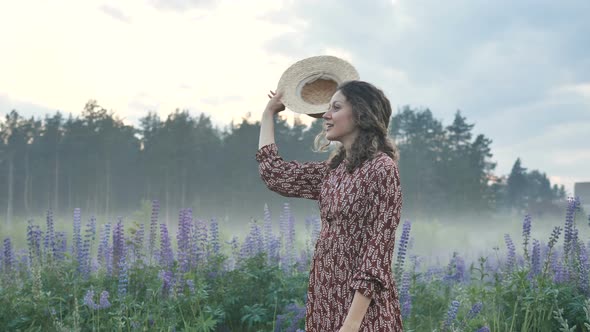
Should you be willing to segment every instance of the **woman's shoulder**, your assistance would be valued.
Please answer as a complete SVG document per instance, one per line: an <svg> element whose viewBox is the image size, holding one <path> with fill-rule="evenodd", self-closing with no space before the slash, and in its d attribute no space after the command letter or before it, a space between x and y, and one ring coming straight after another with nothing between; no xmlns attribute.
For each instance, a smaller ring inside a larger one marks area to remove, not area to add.
<svg viewBox="0 0 590 332"><path fill-rule="evenodd" d="M396 163L390 156L383 152L379 151L372 158L365 161L362 165L359 174L363 181L370 183L376 181L381 178L384 178L394 173L396 167L397 167Z"/></svg>
<svg viewBox="0 0 590 332"><path fill-rule="evenodd" d="M373 158L369 160L368 164L368 168L369 167L373 169L391 169L397 166L397 162L392 159L388 154L382 151L378 151Z"/></svg>

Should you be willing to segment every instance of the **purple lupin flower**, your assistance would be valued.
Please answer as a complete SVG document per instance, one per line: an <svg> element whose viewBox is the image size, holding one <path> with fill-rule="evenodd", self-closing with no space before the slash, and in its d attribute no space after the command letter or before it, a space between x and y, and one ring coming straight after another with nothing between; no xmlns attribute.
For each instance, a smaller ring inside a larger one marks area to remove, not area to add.
<svg viewBox="0 0 590 332"><path fill-rule="evenodd" d="M564 252L565 260L567 261L571 250L571 246L573 241L572 236L576 207L576 200L572 197L568 197L568 202L566 212L566 217L564 231Z"/></svg>
<svg viewBox="0 0 590 332"><path fill-rule="evenodd" d="M296 237L295 230L295 223L294 216L291 210L289 209L288 213L287 232L287 240L286 245L287 245L289 249L287 251L289 266L293 265L295 260L295 241Z"/></svg>
<svg viewBox="0 0 590 332"><path fill-rule="evenodd" d="M456 272L454 278L457 282L464 282L467 277L466 276L466 267L464 259L460 256L455 257L455 264Z"/></svg>
<svg viewBox="0 0 590 332"><path fill-rule="evenodd" d="M563 274L564 271L563 270L561 262L560 262L556 260L553 263L552 261L553 278L553 282L556 283L562 283L560 282L564 279Z"/></svg>
<svg viewBox="0 0 590 332"><path fill-rule="evenodd" d="M113 257L113 247L112 245L108 245L105 252L105 261L106 271L108 276L112 276L113 274L113 264L114 266Z"/></svg>
<svg viewBox="0 0 590 332"><path fill-rule="evenodd" d="M189 265L189 269L192 268L197 267L198 264L197 259L197 254L196 245L198 237L196 233L197 230L196 225L193 219L193 213L192 208L187 208L184 215L186 226L187 224L190 235L188 238L187 251Z"/></svg>
<svg viewBox="0 0 590 332"><path fill-rule="evenodd" d="M293 262L293 254L292 256L294 241L294 225L290 209L290 206L288 202L284 202L283 212L280 218L281 231L281 239L283 250L280 259L281 266L284 272L288 272L290 269Z"/></svg>
<svg viewBox="0 0 590 332"><path fill-rule="evenodd" d="M285 202L283 206L283 211L279 218L279 230L280 248L281 246L280 253L280 263L283 267L288 264L288 258L285 253L289 249L286 245L288 229L288 218L289 204ZM288 249L283 249L286 247Z"/></svg>
<svg viewBox="0 0 590 332"><path fill-rule="evenodd" d="M444 269L442 267L434 266L429 266L427 270L422 277L422 281L425 282L429 282L433 281L442 277L444 273Z"/></svg>
<svg viewBox="0 0 590 332"><path fill-rule="evenodd" d="M540 244L538 240L534 239L533 240L533 249L531 261L531 276L535 276L541 273L541 259Z"/></svg>
<svg viewBox="0 0 590 332"><path fill-rule="evenodd" d="M396 275L400 275L403 270L404 266L404 262L406 254L408 242L409 241L411 226L411 222L408 220L406 220L403 225L402 234L398 246L398 250L397 259L395 267Z"/></svg>
<svg viewBox="0 0 590 332"><path fill-rule="evenodd" d="M304 273L308 271L308 267L310 262L310 258L307 249L301 249L296 259L297 272L300 273Z"/></svg>
<svg viewBox="0 0 590 332"><path fill-rule="evenodd" d="M230 258L227 263L227 269L231 271L235 269L237 260L238 260L240 254L238 237L234 235L231 241L229 241L230 246L231 254Z"/></svg>
<svg viewBox="0 0 590 332"><path fill-rule="evenodd" d="M252 239L254 248L254 254L257 255L263 252L264 252L264 241L262 232L262 228L259 226L257 221L254 221L251 226L252 227L251 232Z"/></svg>
<svg viewBox="0 0 590 332"><path fill-rule="evenodd" d="M124 253L120 256L120 260L118 266L119 279L118 282L118 292L119 298L123 298L127 294L128 280L128 266L126 262L126 254Z"/></svg>
<svg viewBox="0 0 590 332"><path fill-rule="evenodd" d="M53 257L55 253L55 238L54 227L53 214L51 209L47 211L46 224L47 227L46 232L44 244L45 250L46 253L49 258L53 258Z"/></svg>
<svg viewBox="0 0 590 332"><path fill-rule="evenodd" d="M553 259L555 255L552 254L552 250L556 243L557 243L559 236L561 232L561 228L560 226L556 226L553 230L549 240L545 262L543 270L543 274L545 272L549 266L550 263L553 262Z"/></svg>
<svg viewBox="0 0 590 332"><path fill-rule="evenodd" d="M179 271L184 274L190 270L190 263L191 249L190 245L191 231L191 223L189 219L185 217L185 210L181 209L179 213L179 223L177 233L177 244L178 248L177 252L179 265Z"/></svg>
<svg viewBox="0 0 590 332"><path fill-rule="evenodd" d="M168 270L164 270L160 272L160 277L162 280L162 295L166 297L166 296L170 295L171 291L173 290L174 282L174 275L172 271ZM163 225L165 224L160 224Z"/></svg>
<svg viewBox="0 0 590 332"><path fill-rule="evenodd" d="M55 233L56 237L55 238L56 243L55 248L57 249L55 253L55 259L58 261L63 261L65 258L65 254L67 250L67 236L65 232L61 231Z"/></svg>
<svg viewBox="0 0 590 332"><path fill-rule="evenodd" d="M280 255L280 243L281 243L279 238L275 236L273 236L268 249L269 261L269 265L276 265L279 263Z"/></svg>
<svg viewBox="0 0 590 332"><path fill-rule="evenodd" d="M239 257L240 257L240 261L243 262L247 259L253 256L254 247L253 244L254 241L251 239L251 235L249 233L245 238L243 243L242 244Z"/></svg>
<svg viewBox="0 0 590 332"><path fill-rule="evenodd" d="M488 326L483 326L483 327L477 330L477 332L490 332L490 330Z"/></svg>
<svg viewBox="0 0 590 332"><path fill-rule="evenodd" d="M175 292L176 296L184 296L184 291L186 287L186 284L184 280L183 274L179 273L177 275L176 273L175 284Z"/></svg>
<svg viewBox="0 0 590 332"><path fill-rule="evenodd" d="M79 259L80 252L82 248L81 225L81 208L75 208L73 218L73 228L72 251L72 257Z"/></svg>
<svg viewBox="0 0 590 332"><path fill-rule="evenodd" d="M113 270L113 274L118 275L119 263L121 261L121 257L126 254L125 247L124 228L122 219L119 215L118 221L113 230L113 265L114 269Z"/></svg>
<svg viewBox="0 0 590 332"><path fill-rule="evenodd" d="M410 261L412 264L412 268L410 269L414 272L415 272L419 269L420 265L421 257L417 255L413 254L411 255L410 256Z"/></svg>
<svg viewBox="0 0 590 332"><path fill-rule="evenodd" d="M401 310L402 316L405 320L410 316L411 312L412 301L409 290L410 290L410 272L404 272L402 278L402 282L400 294Z"/></svg>
<svg viewBox="0 0 590 332"><path fill-rule="evenodd" d="M27 242L29 250L29 259L31 263L36 259L41 259L41 254L42 246L41 248L42 236L42 232L39 226L33 224L32 220L29 219L27 229Z"/></svg>
<svg viewBox="0 0 590 332"><path fill-rule="evenodd" d="M553 271L554 276L560 273L560 268L561 263L558 259L557 251L550 256L548 258L550 261L551 266L551 270Z"/></svg>
<svg viewBox="0 0 590 332"><path fill-rule="evenodd" d="M160 250L160 265L166 269L171 270L174 264L174 257L171 245L170 238L168 234L168 230L166 224L162 223L160 225L161 242L160 240L161 247Z"/></svg>
<svg viewBox="0 0 590 332"><path fill-rule="evenodd" d="M296 332L300 321L301 320L305 318L306 309L305 306L297 306L296 303L293 307L292 311L296 312L295 313L290 325L285 331L286 332Z"/></svg>
<svg viewBox="0 0 590 332"><path fill-rule="evenodd" d="M3 263L4 273L9 273L13 270L15 261L15 257L14 257L12 245L10 237L8 237L4 239L4 240Z"/></svg>
<svg viewBox="0 0 590 332"><path fill-rule="evenodd" d="M250 231L246 236L241 248L240 255L241 260L243 261L258 254L261 247L260 245L261 237L260 230L257 224L256 220L250 220Z"/></svg>
<svg viewBox="0 0 590 332"><path fill-rule="evenodd" d="M579 263L578 268L578 277L579 287L582 293L587 296L590 295L589 282L589 278L588 273L589 269L588 262L588 258L586 248L583 242L579 241L578 259Z"/></svg>
<svg viewBox="0 0 590 332"><path fill-rule="evenodd" d="M483 304L482 302L478 302L474 304L471 309L468 313L466 318L468 319L466 320L470 320L476 317L480 312L483 306Z"/></svg>
<svg viewBox="0 0 590 332"><path fill-rule="evenodd" d="M283 331L287 332L296 332L299 321L305 317L305 310L306 312L305 306L300 306L295 303L289 303L285 308L285 313L277 316L276 323L275 332ZM285 323L289 316L293 316L293 317L288 327Z"/></svg>
<svg viewBox="0 0 590 332"><path fill-rule="evenodd" d="M83 301L84 305L88 306L91 310L95 310L100 309L99 305L97 305L94 301L94 291L93 289L89 289L85 295Z"/></svg>
<svg viewBox="0 0 590 332"><path fill-rule="evenodd" d="M529 262L528 246L530 238L531 228L531 217L528 213L525 217L523 224L523 240L524 258L527 263Z"/></svg>
<svg viewBox="0 0 590 332"><path fill-rule="evenodd" d="M189 289L191 295L194 295L195 293L195 287L194 280L192 279L188 279L187 278L186 283Z"/></svg>
<svg viewBox="0 0 590 332"><path fill-rule="evenodd" d="M79 271L84 279L88 277L90 273L90 253L92 250L92 244L94 240L96 231L95 229L96 225L94 216L92 216L86 226L83 245L82 250L81 260L79 262Z"/></svg>
<svg viewBox="0 0 590 332"><path fill-rule="evenodd" d="M111 305L111 304L108 299L109 297L109 292L105 290L101 292L99 301L99 305L100 309L105 309L110 307Z"/></svg>
<svg viewBox="0 0 590 332"><path fill-rule="evenodd" d="M270 247L273 240L272 223L271 214L269 210L268 206L265 202L264 208L263 229L264 237L263 239L265 247L264 250L267 254L267 258L269 263L271 262L271 249Z"/></svg>
<svg viewBox="0 0 590 332"><path fill-rule="evenodd" d="M579 245L578 230L574 223L572 229L570 242L569 246L570 250L568 255L566 255L564 246L564 252L563 263L566 265L569 272L573 272L577 270L577 265L580 263L577 260L579 256Z"/></svg>
<svg viewBox="0 0 590 332"><path fill-rule="evenodd" d="M150 264L153 260L157 249L156 244L158 233L157 235L158 226L159 200L152 200L152 208L150 224L149 242L148 251Z"/></svg>
<svg viewBox="0 0 590 332"><path fill-rule="evenodd" d="M447 268L447 274L444 278L444 280L449 281L457 282L459 283L463 281L465 277L465 263L462 257L460 257L458 252L455 251Z"/></svg>
<svg viewBox="0 0 590 332"><path fill-rule="evenodd" d="M460 305L459 301L453 300L455 301L452 301L446 316L446 320L445 320L441 329L441 331L448 331L456 317L458 309Z"/></svg>
<svg viewBox="0 0 590 332"><path fill-rule="evenodd" d="M98 263L109 271L113 268L107 268L107 261L109 253L109 249L110 228L112 224L108 223L103 225L100 234L100 240L98 248ZM110 271L109 274L110 276Z"/></svg>
<svg viewBox="0 0 590 332"><path fill-rule="evenodd" d="M206 222L200 219L195 219L193 225L194 229L193 242L193 252L197 265L205 264L207 260L207 239L208 235L207 226Z"/></svg>
<svg viewBox="0 0 590 332"><path fill-rule="evenodd" d="M96 273L100 268L101 267L96 257L93 257L89 260L91 260L90 265L90 272L92 273Z"/></svg>
<svg viewBox="0 0 590 332"><path fill-rule="evenodd" d="M143 252L144 248L144 241L145 227L143 223L142 223L138 225L138 228L135 233L133 237L132 244L133 242L133 256L136 264L143 264L144 260Z"/></svg>
<svg viewBox="0 0 590 332"><path fill-rule="evenodd" d="M213 255L218 255L220 251L219 232L219 225L217 219L218 218L213 218L210 220L209 235L209 242L211 246Z"/></svg>
<svg viewBox="0 0 590 332"><path fill-rule="evenodd" d="M515 246L509 234L505 234L504 237L508 252L507 254L506 269L509 273L514 267L516 262L516 253Z"/></svg>
<svg viewBox="0 0 590 332"><path fill-rule="evenodd" d="M28 257L28 250L23 248L16 250L14 261L14 268L18 269L20 273L20 271L25 271L28 273L29 262Z"/></svg>
<svg viewBox="0 0 590 332"><path fill-rule="evenodd" d="M553 248L553 247L556 243L558 240L559 236L561 232L561 228L560 226L556 226L553 230L548 244L549 248Z"/></svg>
<svg viewBox="0 0 590 332"><path fill-rule="evenodd" d="M554 276L553 281L556 283L560 284L565 283L569 281L570 272L569 271L568 265L564 262L555 258L555 262L553 267L554 269Z"/></svg>

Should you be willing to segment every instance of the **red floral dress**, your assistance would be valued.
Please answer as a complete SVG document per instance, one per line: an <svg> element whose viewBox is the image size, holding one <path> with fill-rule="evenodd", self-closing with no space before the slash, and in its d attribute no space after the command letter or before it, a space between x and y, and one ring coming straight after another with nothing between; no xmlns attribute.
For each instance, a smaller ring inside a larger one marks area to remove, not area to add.
<svg viewBox="0 0 590 332"><path fill-rule="evenodd" d="M306 332L326 332L339 331L348 313L356 290L372 299L361 324L360 331L403 331L398 291L392 275L392 264L396 229L399 223L402 204L402 193L397 163L382 151L375 158L366 161L350 175L345 170L346 160L331 171L327 161L311 162L284 161L278 154L278 148L274 142L261 147L256 154L261 178L269 189L283 196L318 200L322 224L320 234L316 243L311 265L306 308Z"/></svg>

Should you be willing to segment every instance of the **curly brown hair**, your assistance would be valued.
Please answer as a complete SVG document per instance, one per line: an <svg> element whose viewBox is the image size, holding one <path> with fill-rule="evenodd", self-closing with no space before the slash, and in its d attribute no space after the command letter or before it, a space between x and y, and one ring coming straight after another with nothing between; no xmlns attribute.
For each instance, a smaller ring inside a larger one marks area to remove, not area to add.
<svg viewBox="0 0 590 332"><path fill-rule="evenodd" d="M347 159L345 149L341 144L340 148L333 152L329 158L329 165L331 169L336 168L346 157L348 162L346 169L348 173L351 173L365 161L374 158L379 150L389 155L396 163L399 159L399 152L394 140L388 136L388 130L389 122L392 112L390 102L383 92L372 84L364 81L354 80L345 82L339 85L337 89L343 94L352 107L354 121L359 130L359 134L351 146L351 154ZM314 144L314 151L319 152L327 152L331 142L326 139L326 132L325 128L315 137Z"/></svg>

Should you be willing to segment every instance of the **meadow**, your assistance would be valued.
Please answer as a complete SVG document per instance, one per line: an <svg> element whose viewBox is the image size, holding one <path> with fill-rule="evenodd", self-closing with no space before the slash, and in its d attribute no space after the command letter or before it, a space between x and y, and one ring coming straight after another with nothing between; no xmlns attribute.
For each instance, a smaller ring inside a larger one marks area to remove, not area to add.
<svg viewBox="0 0 590 332"><path fill-rule="evenodd" d="M261 220L252 219L245 222L243 231L215 218L205 219L194 216L191 209L180 210L176 223L160 223L159 201L153 201L125 221L121 216L111 223L91 216L83 218L80 209L74 210L72 220L54 220L52 211L48 211L43 223L28 220L1 227L2 247L0 251L0 331L303 331L309 266L321 222L318 216L310 216L296 221L288 203L281 205L279 218L272 218L269 206L264 206ZM467 224L456 224L434 220L429 222L402 220L397 229L393 270L399 292L405 331L590 331L590 289L588 256L590 219L581 212L579 199L569 198L562 220L541 220L525 215L520 218L477 220Z"/></svg>

